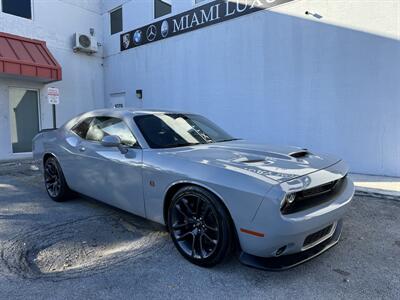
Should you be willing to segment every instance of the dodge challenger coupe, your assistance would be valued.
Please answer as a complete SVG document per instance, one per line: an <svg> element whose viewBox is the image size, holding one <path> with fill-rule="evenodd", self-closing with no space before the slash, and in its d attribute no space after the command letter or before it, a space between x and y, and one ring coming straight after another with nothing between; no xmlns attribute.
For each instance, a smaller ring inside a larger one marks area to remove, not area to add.
<svg viewBox="0 0 400 300"><path fill-rule="evenodd" d="M243 264L267 270L280 270L290 268L317 256L337 243L342 230L342 219L354 194L354 185L347 176L348 168L342 160L326 155L322 156L297 147L277 147L253 143L234 138L216 125L200 115L177 112L125 109L106 109L85 113L74 118L58 129L41 131L33 140L34 159L41 161L46 189L50 198L56 201L65 201L75 192L98 200L153 221L166 225L174 244L183 257L195 264L207 267L215 266L236 249Z"/></svg>

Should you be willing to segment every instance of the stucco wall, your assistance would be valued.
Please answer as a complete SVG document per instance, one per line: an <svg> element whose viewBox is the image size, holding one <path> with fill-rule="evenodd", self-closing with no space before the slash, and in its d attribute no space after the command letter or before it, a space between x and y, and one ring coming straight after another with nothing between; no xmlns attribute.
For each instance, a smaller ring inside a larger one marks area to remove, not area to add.
<svg viewBox="0 0 400 300"><path fill-rule="evenodd" d="M378 1L298 0L266 12L260 12L121 53L119 49L119 33L111 36L109 32L109 10L123 4L124 32L153 21L153 3L148 0L60 0L56 1L34 0L33 21L0 13L0 31L44 40L63 68L63 81L50 85L60 87L61 103L57 108L59 124L80 112L109 105L110 94L125 93L127 106L188 110L204 114L237 136L262 142L304 146L316 152L333 153L343 157L355 172L400 176L400 90L398 82L400 71L400 2L393 0ZM10 157L8 107L8 85L40 88L41 93L42 128L51 127L51 107L45 103L45 86L30 82L0 79L0 159ZM73 32L88 32L89 28L94 28L99 41L104 43L97 55L73 54L71 40ZM173 14L192 8L195 1L172 0ZM143 89L143 101L135 97L135 89ZM303 14L307 10L320 15L321 19Z"/></svg>
<svg viewBox="0 0 400 300"><path fill-rule="evenodd" d="M0 31L46 41L48 47L62 67L63 80L49 85L59 87L61 104L57 106L57 122L58 126L77 114L91 109L103 107L104 103L104 83L102 61L102 49L100 46L100 52L92 56L72 52L72 40L74 32L89 33L89 28L94 28L97 39L101 42L103 38L103 29L101 12L102 2L98 0L59 0L55 1L41 0L33 0L33 19L29 20L0 12ZM9 109L8 86L12 85L20 87L34 87L40 90L41 94L42 128L48 128L52 126L52 119L51 108L46 99L47 85L20 80L9 80L0 76L0 159L12 158L10 139L8 113Z"/></svg>
<svg viewBox="0 0 400 300"><path fill-rule="evenodd" d="M308 148L317 153L332 153L342 157L349 163L353 172L400 176L400 54L399 35L400 1L339 1L329 0L313 1L299 0L266 12L260 12L120 53L118 42L105 35L106 56L105 61L105 101L111 92L126 92L126 105L150 108L162 108L186 110L204 114L218 123L236 136L267 143L296 145ZM151 5L139 0L129 2L124 6L124 31L128 31L152 21ZM135 96L135 89L143 89L143 101L138 100ZM306 10L321 15L320 19L305 14Z"/></svg>

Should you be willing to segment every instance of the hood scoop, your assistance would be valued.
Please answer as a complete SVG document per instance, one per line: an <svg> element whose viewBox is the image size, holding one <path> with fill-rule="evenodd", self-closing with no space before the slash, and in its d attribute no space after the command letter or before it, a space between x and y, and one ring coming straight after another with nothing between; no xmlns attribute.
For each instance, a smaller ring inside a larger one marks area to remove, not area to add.
<svg viewBox="0 0 400 300"><path fill-rule="evenodd" d="M307 149L304 149L302 150L290 153L289 156L295 158L303 158L311 154Z"/></svg>
<svg viewBox="0 0 400 300"><path fill-rule="evenodd" d="M242 162L245 163L249 163L249 164L253 163L266 162L266 160L264 159L249 159L251 160L246 160Z"/></svg>
<svg viewBox="0 0 400 300"><path fill-rule="evenodd" d="M248 156L243 156L236 159L232 160L232 162L242 164L251 164L264 163L268 162L265 156L254 155L250 155Z"/></svg>

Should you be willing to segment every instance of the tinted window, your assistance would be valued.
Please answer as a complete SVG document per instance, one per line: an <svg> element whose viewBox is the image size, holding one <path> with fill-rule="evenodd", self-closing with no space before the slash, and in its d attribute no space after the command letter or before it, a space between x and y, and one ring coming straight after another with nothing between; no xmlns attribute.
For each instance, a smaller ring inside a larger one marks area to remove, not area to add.
<svg viewBox="0 0 400 300"><path fill-rule="evenodd" d="M195 115L173 114L156 114L152 115L148 115L136 116L134 119L138 127L151 148L163 148L184 146L210 143L234 140L231 136L207 119L201 116Z"/></svg>
<svg viewBox="0 0 400 300"><path fill-rule="evenodd" d="M122 10L122 8L119 8L111 12L110 13L110 18L111 34L114 34L122 31L123 29Z"/></svg>
<svg viewBox="0 0 400 300"><path fill-rule="evenodd" d="M11 14L17 16L29 19L31 19L31 0L2 0L2 11L5 13Z"/></svg>
<svg viewBox="0 0 400 300"><path fill-rule="evenodd" d="M171 13L171 5L169 0L154 0L154 17L157 18L161 17L170 13Z"/></svg>
<svg viewBox="0 0 400 300"><path fill-rule="evenodd" d="M127 146L133 146L137 144L137 142L131 131L123 120L117 118L105 117L96 117L91 123L86 135L87 140L100 142L104 137L110 135L114 135L119 136L123 144Z"/></svg>
<svg viewBox="0 0 400 300"><path fill-rule="evenodd" d="M72 131L76 133L79 136L84 139L86 138L86 135L88 131L90 124L93 119L94 118L88 118L75 125L72 129Z"/></svg>

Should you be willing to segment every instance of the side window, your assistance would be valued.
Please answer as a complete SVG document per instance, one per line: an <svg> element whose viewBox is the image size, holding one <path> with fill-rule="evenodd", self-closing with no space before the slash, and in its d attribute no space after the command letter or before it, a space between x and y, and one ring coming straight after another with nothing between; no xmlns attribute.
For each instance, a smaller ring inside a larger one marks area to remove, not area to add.
<svg viewBox="0 0 400 300"><path fill-rule="evenodd" d="M17 0L19 1L13 0L2 0L2 11L5 13L9 14L28 19L32 19L32 15L31 0Z"/></svg>
<svg viewBox="0 0 400 300"><path fill-rule="evenodd" d="M171 2L171 0L154 0L154 18L158 18L171 13L172 9Z"/></svg>
<svg viewBox="0 0 400 300"><path fill-rule="evenodd" d="M131 131L123 120L117 118L107 117L96 117L91 124L86 136L87 140L100 142L104 137L110 135L114 135L119 136L123 144L131 147L136 145L137 141Z"/></svg>
<svg viewBox="0 0 400 300"><path fill-rule="evenodd" d="M120 7L110 12L110 29L111 35L122 31L123 29L122 11L122 7Z"/></svg>
<svg viewBox="0 0 400 300"><path fill-rule="evenodd" d="M79 136L84 139L85 139L91 122L93 120L92 116L91 118L88 118L75 125L74 126L71 130L77 134Z"/></svg>

